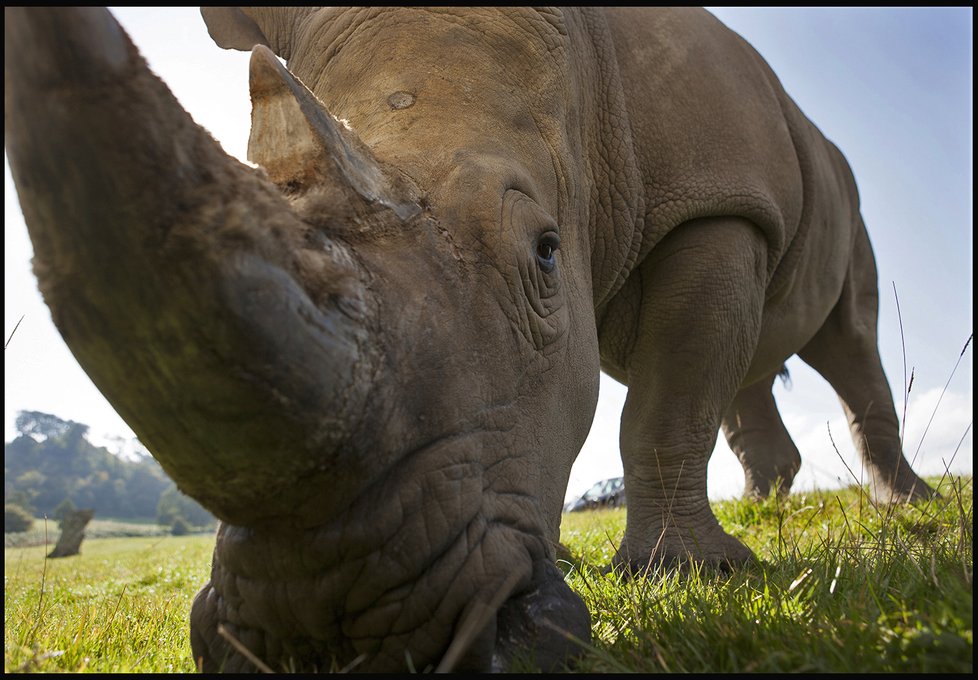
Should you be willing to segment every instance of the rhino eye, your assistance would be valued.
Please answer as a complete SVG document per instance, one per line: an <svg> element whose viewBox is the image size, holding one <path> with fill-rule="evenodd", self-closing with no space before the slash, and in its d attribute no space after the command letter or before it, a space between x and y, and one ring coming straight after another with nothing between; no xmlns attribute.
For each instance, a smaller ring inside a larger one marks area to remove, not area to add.
<svg viewBox="0 0 978 680"><path fill-rule="evenodd" d="M536 250L536 256L538 264L544 272L552 272L556 265L556 252L559 247L559 236L554 232L547 232L540 237L537 243Z"/></svg>

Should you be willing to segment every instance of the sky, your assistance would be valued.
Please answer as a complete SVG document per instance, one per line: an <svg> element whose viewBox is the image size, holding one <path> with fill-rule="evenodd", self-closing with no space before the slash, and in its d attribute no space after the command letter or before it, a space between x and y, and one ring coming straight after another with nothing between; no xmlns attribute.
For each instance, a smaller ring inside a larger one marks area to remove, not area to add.
<svg viewBox="0 0 978 680"><path fill-rule="evenodd" d="M918 474L973 473L973 347L961 353L973 330L973 8L854 8L766 9L725 7L710 10L760 51L804 113L843 151L853 169L879 272L881 356L903 425L904 449ZM19 410L40 410L89 425L91 441L118 450L135 436L81 370L54 327L30 268L32 251L5 156L5 341L21 321L5 350L5 441L16 436L14 421ZM113 12L146 58L197 122L213 134L229 154L244 160L250 122L247 53L222 50L211 41L196 8L113 8ZM838 400L828 384L795 356L787 362L792 377L790 389L777 382L774 393L786 425L801 452L802 466L793 489L832 489L864 479ZM602 374L599 402L591 432L572 471L567 496L574 497L599 480L623 474L618 451L619 416L627 388ZM743 472L721 435L709 465L709 496L716 501L742 493Z"/></svg>

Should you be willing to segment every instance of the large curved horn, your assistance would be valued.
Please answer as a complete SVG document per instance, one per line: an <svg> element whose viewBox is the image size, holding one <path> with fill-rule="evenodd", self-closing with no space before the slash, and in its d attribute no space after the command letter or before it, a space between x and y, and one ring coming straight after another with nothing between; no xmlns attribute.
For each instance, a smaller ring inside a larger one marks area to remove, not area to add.
<svg viewBox="0 0 978 680"><path fill-rule="evenodd" d="M341 497L322 498L316 483L295 484L296 478L322 475L331 487L357 489L358 483L336 485L338 477L363 475L355 458L338 462L335 455L362 409L374 363L365 329L370 304L361 272L346 249L301 220L273 184L228 156L183 110L166 87L149 70L128 37L107 11L90 8L5 9L5 144L35 251L34 268L54 321L81 365L183 490L226 520L243 525L277 514L296 514L313 504L344 504Z"/></svg>

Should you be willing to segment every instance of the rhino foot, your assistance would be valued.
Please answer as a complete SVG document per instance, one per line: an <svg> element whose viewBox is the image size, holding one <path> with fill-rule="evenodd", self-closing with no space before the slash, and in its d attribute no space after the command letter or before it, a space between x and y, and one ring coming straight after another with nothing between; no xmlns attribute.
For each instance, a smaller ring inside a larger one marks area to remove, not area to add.
<svg viewBox="0 0 978 680"><path fill-rule="evenodd" d="M695 540L682 540L676 535L670 540L665 536L649 550L635 550L628 548L627 539L623 541L610 564L605 568L604 573L615 573L627 579L638 576L646 576L659 572L673 570L688 570L695 564L713 570L728 573L755 562L756 558L750 549L738 540L718 527L716 531Z"/></svg>
<svg viewBox="0 0 978 680"><path fill-rule="evenodd" d="M874 489L874 496L877 502L883 504L903 504L942 498L942 496L916 475L912 475L912 478L902 479L892 484L877 484Z"/></svg>

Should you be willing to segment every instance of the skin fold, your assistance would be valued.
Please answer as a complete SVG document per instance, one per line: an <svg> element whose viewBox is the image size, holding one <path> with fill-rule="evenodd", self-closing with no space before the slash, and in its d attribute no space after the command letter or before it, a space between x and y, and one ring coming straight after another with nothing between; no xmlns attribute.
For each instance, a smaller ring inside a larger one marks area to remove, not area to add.
<svg viewBox="0 0 978 680"><path fill-rule="evenodd" d="M902 456L893 401L876 349L877 275L853 177L842 154L802 115L758 53L708 13L697 9L203 8L208 31L219 47L252 51L250 168L230 158L179 106L108 12L91 8L5 9L5 144L35 250L34 269L55 323L82 366L180 487L221 518L210 578L191 611L191 650L203 671L502 670L527 657L546 670L560 670L590 639L590 615L553 565L569 471L591 427L601 369L628 386L620 439L628 498L627 528L614 564L632 571L695 560L730 568L751 559L751 551L721 528L707 503L707 462L721 428L745 468L748 494L787 493L801 461L771 398L771 382L794 353L824 375L838 393L878 497L903 502L932 495Z"/></svg>

